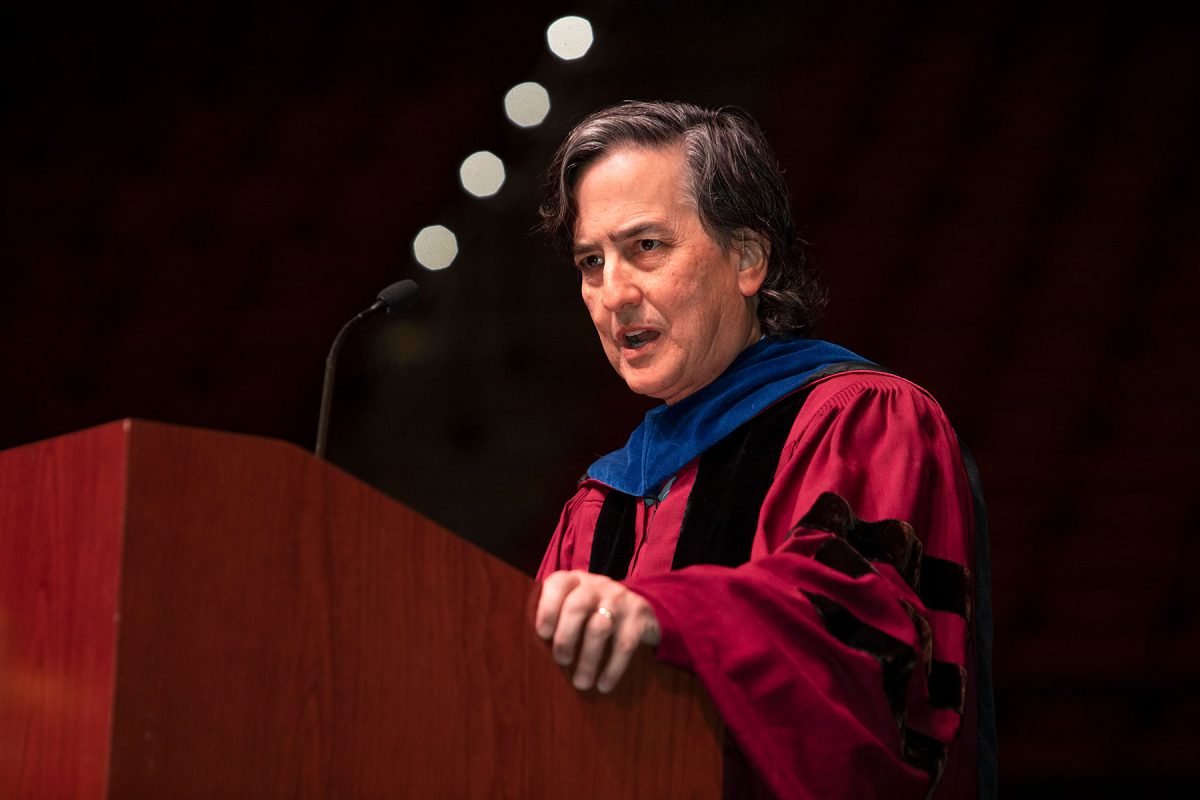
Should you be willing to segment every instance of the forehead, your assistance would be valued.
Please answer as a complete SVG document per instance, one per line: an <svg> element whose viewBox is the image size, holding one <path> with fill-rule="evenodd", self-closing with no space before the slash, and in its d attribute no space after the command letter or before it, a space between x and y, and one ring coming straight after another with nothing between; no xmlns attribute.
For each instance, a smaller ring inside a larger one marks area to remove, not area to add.
<svg viewBox="0 0 1200 800"><path fill-rule="evenodd" d="M653 148L627 146L616 149L586 166L575 186L577 217L574 233L575 241L593 241L610 233L615 229L644 222L665 222L678 223L698 216L688 190L686 163L682 150L677 147Z"/></svg>

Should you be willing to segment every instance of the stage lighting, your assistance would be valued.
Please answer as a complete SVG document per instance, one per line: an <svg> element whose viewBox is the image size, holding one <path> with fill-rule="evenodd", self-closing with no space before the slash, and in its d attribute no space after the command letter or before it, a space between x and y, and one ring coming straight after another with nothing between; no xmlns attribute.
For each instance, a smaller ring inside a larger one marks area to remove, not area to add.
<svg viewBox="0 0 1200 800"><path fill-rule="evenodd" d="M587 53L593 42L593 33L591 24L587 19L577 16L566 16L555 21L547 28L546 35L549 48L555 55L564 60L574 60L582 57Z"/></svg>
<svg viewBox="0 0 1200 800"><path fill-rule="evenodd" d="M441 270L451 265L458 253L457 239L451 230L441 225L432 225L424 228L415 236L413 243L413 252L416 259L421 265L430 270Z"/></svg>
<svg viewBox="0 0 1200 800"><path fill-rule="evenodd" d="M477 197L489 197L497 193L505 181L505 171L503 163L496 155L487 151L479 151L469 156L463 161L459 171L461 183L465 190Z"/></svg>
<svg viewBox="0 0 1200 800"><path fill-rule="evenodd" d="M547 115L550 107L550 102L547 90L537 82L525 82L518 85L509 90L504 99L505 110L508 117L513 123L521 127L533 127L541 124Z"/></svg>

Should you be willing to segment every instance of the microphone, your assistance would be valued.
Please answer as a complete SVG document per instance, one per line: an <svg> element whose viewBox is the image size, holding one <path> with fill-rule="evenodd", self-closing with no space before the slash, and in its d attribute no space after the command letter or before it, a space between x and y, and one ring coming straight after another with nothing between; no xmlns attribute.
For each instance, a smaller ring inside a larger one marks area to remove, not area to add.
<svg viewBox="0 0 1200 800"><path fill-rule="evenodd" d="M345 324L334 340L327 357L314 453L317 458L324 459L326 447L333 386L333 380L338 354L348 332L368 317L382 310L388 313L399 313L412 307L418 299L418 286L413 280L405 279L389 285L378 293L376 301Z"/></svg>

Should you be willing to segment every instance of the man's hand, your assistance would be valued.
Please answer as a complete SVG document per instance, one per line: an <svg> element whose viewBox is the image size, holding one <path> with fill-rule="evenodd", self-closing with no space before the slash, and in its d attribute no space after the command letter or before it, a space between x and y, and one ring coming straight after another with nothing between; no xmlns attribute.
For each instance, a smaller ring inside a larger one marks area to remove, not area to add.
<svg viewBox="0 0 1200 800"><path fill-rule="evenodd" d="M579 656L572 684L578 689L587 690L595 680L597 690L605 693L610 692L622 676L639 644L656 645L660 642L660 629L654 610L644 598L609 578L579 570L553 572L543 583L534 621L536 631L541 638L551 641L554 660L562 666L569 666L578 648ZM597 680L596 676L607 644L611 639L612 647L607 664Z"/></svg>

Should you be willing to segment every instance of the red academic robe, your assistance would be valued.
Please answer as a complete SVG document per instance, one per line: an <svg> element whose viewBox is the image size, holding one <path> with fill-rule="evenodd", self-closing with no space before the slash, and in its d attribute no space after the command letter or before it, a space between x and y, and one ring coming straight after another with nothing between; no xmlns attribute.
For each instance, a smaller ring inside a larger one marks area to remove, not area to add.
<svg viewBox="0 0 1200 800"><path fill-rule="evenodd" d="M828 526L796 526L827 492L842 497L860 520L903 520L923 544L924 563L961 570L965 580L973 566L974 536L971 494L956 436L935 399L909 381L880 372L858 371L834 375L815 382L790 431L759 516L749 562L737 567L698 565L671 571L672 558L699 459L682 468L660 502L638 504L634 552L625 584L650 602L663 629L658 659L695 672L707 688L725 725L754 771L753 779L779 798L920 798L930 794L930 760L941 755L936 798L976 796L974 662L969 599L932 608L892 564L874 560L866 568L848 568L831 554L855 560ZM565 507L540 569L539 580L555 570L588 568L592 536L608 487L586 478Z"/></svg>

